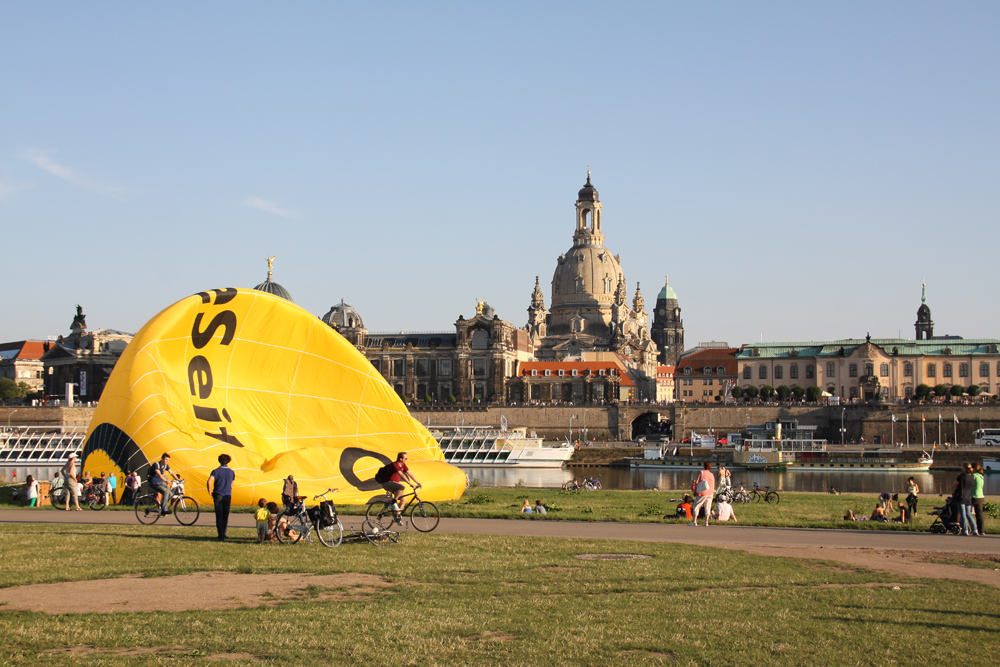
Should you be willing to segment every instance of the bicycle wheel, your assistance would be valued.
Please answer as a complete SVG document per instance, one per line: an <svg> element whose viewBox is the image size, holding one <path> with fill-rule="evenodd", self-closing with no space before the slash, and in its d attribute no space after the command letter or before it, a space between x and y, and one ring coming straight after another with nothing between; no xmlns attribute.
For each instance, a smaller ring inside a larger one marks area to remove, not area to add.
<svg viewBox="0 0 1000 667"><path fill-rule="evenodd" d="M426 501L418 501L412 504L409 513L410 522L417 531L422 532L429 532L434 530L437 526L440 518L438 509L433 503Z"/></svg>
<svg viewBox="0 0 1000 667"><path fill-rule="evenodd" d="M321 527L317 527L316 532L320 542L327 547L335 547L341 544L343 537L343 527L338 517L333 524Z"/></svg>
<svg viewBox="0 0 1000 667"><path fill-rule="evenodd" d="M366 510L366 519L374 519L382 524L385 518L389 516L389 522L391 522L392 512L390 505L387 501L374 501L369 504Z"/></svg>
<svg viewBox="0 0 1000 667"><path fill-rule="evenodd" d="M182 525L189 526L194 524L198 519L200 515L200 508L197 502L192 498L186 495L175 499L171 504L176 520Z"/></svg>
<svg viewBox="0 0 1000 667"><path fill-rule="evenodd" d="M160 508L154 496L150 495L144 495L137 499L134 507L137 520L141 523L147 525L155 523L159 518L159 512Z"/></svg>
<svg viewBox="0 0 1000 667"><path fill-rule="evenodd" d="M764 498L764 494L756 490L754 490L751 494L752 499L754 503L758 503Z"/></svg>
<svg viewBox="0 0 1000 667"><path fill-rule="evenodd" d="M387 530L377 518L367 518L362 524L361 531L370 544L377 546L385 546L395 541L398 541L398 536L394 541L392 538L393 531Z"/></svg>
<svg viewBox="0 0 1000 667"><path fill-rule="evenodd" d="M65 490L61 487L50 491L50 502L53 507L62 508L65 506L67 494Z"/></svg>
<svg viewBox="0 0 1000 667"><path fill-rule="evenodd" d="M283 544L294 544L298 542L306 531L306 526L300 516L281 513L278 517L275 530L275 535L278 541Z"/></svg>
<svg viewBox="0 0 1000 667"><path fill-rule="evenodd" d="M738 496L738 502L745 504L749 504L751 502L751 498L749 494L745 492L741 492Z"/></svg>
<svg viewBox="0 0 1000 667"><path fill-rule="evenodd" d="M107 504L107 497L103 494L95 494L92 498L87 504L89 509L97 511L103 510Z"/></svg>
<svg viewBox="0 0 1000 667"><path fill-rule="evenodd" d="M570 491L575 489L575 484L571 481L566 483L562 486L562 490L566 491Z"/></svg>
<svg viewBox="0 0 1000 667"><path fill-rule="evenodd" d="M765 497L765 502L769 503L773 502L776 504L780 504L780 497L778 493L774 491L769 491Z"/></svg>

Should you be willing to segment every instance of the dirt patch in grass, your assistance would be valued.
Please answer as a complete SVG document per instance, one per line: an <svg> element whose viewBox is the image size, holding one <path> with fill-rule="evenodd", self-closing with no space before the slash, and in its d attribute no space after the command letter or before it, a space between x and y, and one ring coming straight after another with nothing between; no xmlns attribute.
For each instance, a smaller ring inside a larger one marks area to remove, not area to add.
<svg viewBox="0 0 1000 667"><path fill-rule="evenodd" d="M488 631L481 634L464 638L466 642L505 642L512 641L517 638L512 635L505 634L497 632Z"/></svg>
<svg viewBox="0 0 1000 667"><path fill-rule="evenodd" d="M995 559L996 555L965 553L955 553L856 548L834 548L742 545L730 547L751 553L763 555L833 561L859 567L913 577L963 580L1000 587L1000 571L985 568L980 565L968 567L954 563L962 560L984 564L989 559ZM942 560L953 561L948 563L936 562Z"/></svg>
<svg viewBox="0 0 1000 667"><path fill-rule="evenodd" d="M350 573L331 575L316 575L292 573L272 574L239 574L223 572L204 572L188 575L148 578L137 577L17 586L0 590L0 609L32 611L51 614L135 612L158 611L175 612L195 610L220 610L271 605L294 600L314 600L363 599L390 585L386 579L373 575ZM170 647L155 647L156 652Z"/></svg>
<svg viewBox="0 0 1000 667"><path fill-rule="evenodd" d="M99 656L120 656L131 657L144 656L167 657L199 657L207 660L226 661L262 662L264 658L248 653L222 653L206 654L195 649L181 645L173 646L115 648L102 648L86 645L44 651L41 655L50 656L90 657Z"/></svg>

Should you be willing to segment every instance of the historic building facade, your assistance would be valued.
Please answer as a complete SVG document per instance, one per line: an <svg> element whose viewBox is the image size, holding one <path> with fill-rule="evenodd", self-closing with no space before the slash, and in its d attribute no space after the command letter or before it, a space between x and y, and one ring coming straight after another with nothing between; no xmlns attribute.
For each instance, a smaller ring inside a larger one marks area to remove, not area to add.
<svg viewBox="0 0 1000 667"><path fill-rule="evenodd" d="M365 355L401 397L412 400L446 403L453 399L459 402L501 402L507 400L509 380L516 376L516 362L529 359L531 355L530 340L526 332L499 318L485 301L478 302L475 315L468 319L460 315L452 332L426 333L370 334L357 310L342 301L321 317L324 322L338 331Z"/></svg>
<svg viewBox="0 0 1000 667"><path fill-rule="evenodd" d="M590 404L606 404L637 399L637 384L631 370L616 355L608 355L608 359L603 361L525 362L518 364L517 378L511 382L508 394L513 403L556 405L565 404L581 405Z"/></svg>
<svg viewBox="0 0 1000 667"><path fill-rule="evenodd" d="M17 341L0 344L0 377L8 378L17 383L25 383L31 392L41 391L44 383L44 365L41 359L48 346L47 342L39 341Z"/></svg>
<svg viewBox="0 0 1000 667"><path fill-rule="evenodd" d="M665 365L676 366L677 362L684 350L684 328L677 296L670 284L667 276L664 286L658 294L654 309L653 323L651 329L651 337L659 349L658 358L659 363Z"/></svg>
<svg viewBox="0 0 1000 667"><path fill-rule="evenodd" d="M654 399L658 348L650 335L644 299L638 284L630 305L627 294L627 284L619 255L612 255L604 244L602 204L588 172L587 180L575 204L575 225L572 245L568 252L559 256L551 284L551 302L547 309L538 277L531 297L526 328L537 361L588 361L603 353L615 353L636 374L641 397Z"/></svg>
<svg viewBox="0 0 1000 667"><path fill-rule="evenodd" d="M98 400L117 361L134 335L111 329L88 330L82 308L79 304L67 337L60 336L42 356L45 394L51 398L67 399L66 385L72 384L75 397L82 401L94 401Z"/></svg>
<svg viewBox="0 0 1000 667"><path fill-rule="evenodd" d="M915 325L916 340L892 338L886 339L851 339L823 342L779 343L756 343L744 345L737 354L740 386L786 385L815 386L832 395L850 399L881 400L896 400L913 397L919 385L974 388L975 393L996 395L1000 390L1000 339L966 339L956 336L933 336L933 325L924 287Z"/></svg>
<svg viewBox="0 0 1000 667"><path fill-rule="evenodd" d="M675 389L675 400L683 402L718 402L726 400L730 389L736 384L738 364L736 356L740 348L732 348L723 344L719 346L703 345L680 359L675 369L674 379Z"/></svg>

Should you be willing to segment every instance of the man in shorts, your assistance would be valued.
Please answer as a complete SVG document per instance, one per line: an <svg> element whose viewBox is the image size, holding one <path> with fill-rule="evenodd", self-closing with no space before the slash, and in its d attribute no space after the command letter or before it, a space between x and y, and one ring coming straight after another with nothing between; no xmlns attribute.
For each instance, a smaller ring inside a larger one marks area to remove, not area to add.
<svg viewBox="0 0 1000 667"><path fill-rule="evenodd" d="M405 488L402 482L404 479L409 485L415 489L422 486L410 472L407 464L408 456L406 452L399 452L396 461L390 464L386 468L392 467L392 473L389 481L381 482L382 487L393 496L392 509L397 520L400 510L400 503L405 492Z"/></svg>

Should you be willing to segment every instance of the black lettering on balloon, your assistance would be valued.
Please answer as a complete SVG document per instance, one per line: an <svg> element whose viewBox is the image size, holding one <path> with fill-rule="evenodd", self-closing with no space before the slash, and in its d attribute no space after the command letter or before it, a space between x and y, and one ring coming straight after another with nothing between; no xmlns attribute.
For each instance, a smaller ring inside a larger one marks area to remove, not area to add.
<svg viewBox="0 0 1000 667"><path fill-rule="evenodd" d="M217 314L212 320L205 331L200 331L200 325L203 317L203 313L198 313L195 319L192 330L191 338L194 345L198 350L205 347L211 340L219 327L225 327L225 332L222 337L221 342L222 345L229 345L233 338L237 324L236 314L228 309Z"/></svg>
<svg viewBox="0 0 1000 667"><path fill-rule="evenodd" d="M379 490L383 487L374 478L362 480L354 473L354 466L359 459L371 457L379 460L383 466L392 462L390 458L380 453L356 447L349 447L344 449L340 456L339 469L346 482L361 491Z"/></svg>
<svg viewBox="0 0 1000 667"><path fill-rule="evenodd" d="M216 289L210 290L211 293L216 295L215 305L222 305L232 300L237 294L238 290L235 288L226 288L224 289ZM208 304L211 300L211 296L209 292L200 292L196 295L200 297L203 304Z"/></svg>
<svg viewBox="0 0 1000 667"><path fill-rule="evenodd" d="M200 355L190 359L188 370L189 385L191 396L197 395L200 399L207 399L211 394L213 387L213 380L211 367L207 359ZM196 376L198 381L198 389L196 393L195 384Z"/></svg>
<svg viewBox="0 0 1000 667"><path fill-rule="evenodd" d="M244 445L234 436L227 433L226 427L220 427L220 433L205 432L206 435L224 442L240 447L244 447Z"/></svg>
<svg viewBox="0 0 1000 667"><path fill-rule="evenodd" d="M222 421L222 419L218 410L219 409L195 405L193 407L196 419L204 421L217 422Z"/></svg>

